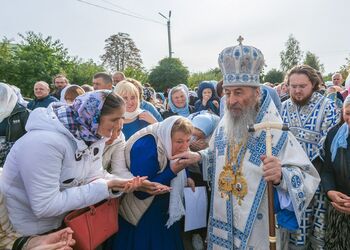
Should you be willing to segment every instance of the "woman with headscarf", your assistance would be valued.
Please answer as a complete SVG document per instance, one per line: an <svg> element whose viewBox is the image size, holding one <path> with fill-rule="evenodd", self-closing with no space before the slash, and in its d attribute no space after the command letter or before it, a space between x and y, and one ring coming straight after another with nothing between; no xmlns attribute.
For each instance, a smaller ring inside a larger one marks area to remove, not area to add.
<svg viewBox="0 0 350 250"><path fill-rule="evenodd" d="M85 90L81 87L78 85L74 85L67 85L61 92L60 102L71 104L74 102L75 98L85 93Z"/></svg>
<svg viewBox="0 0 350 250"><path fill-rule="evenodd" d="M106 198L115 196L113 190L126 191L131 191L138 187L144 178L124 179L119 179L112 175L105 174L102 168L102 153L106 138L110 137L113 129L123 116L126 107L122 98L108 91L97 91L78 96L72 105L57 103L46 108L35 109L30 115L26 126L27 134L19 139L12 148L5 163L2 177L2 191L5 197L10 219L16 231L24 235L42 234L60 227L64 217L69 211L86 207L99 202Z"/></svg>
<svg viewBox="0 0 350 250"><path fill-rule="evenodd" d="M25 134L25 125L27 121L29 115L29 111L22 105L18 101L18 97L12 87L4 83L0 83L0 167L2 167L9 152L11 148L15 141Z"/></svg>
<svg viewBox="0 0 350 250"><path fill-rule="evenodd" d="M328 197L331 203L328 208L325 249L348 249L350 245L350 163L350 138L349 134L350 118L350 97L347 97L344 102L342 112L343 124L339 124L333 127L328 133L324 145L324 163L323 168L320 174L321 178L321 182Z"/></svg>
<svg viewBox="0 0 350 250"><path fill-rule="evenodd" d="M178 116L173 116L166 119L162 122L151 125L139 131L127 141L125 152L127 164L131 172L135 175L147 175L150 181L158 182L165 185L171 185L172 189L170 193L155 196L151 196L143 192L135 192L126 195L121 203L120 210L119 224L120 228L113 242L113 249L134 250L138 249L149 250L162 250L183 249L179 221L184 214L184 207L182 202L183 196L183 190L186 183L186 177L185 166L181 164L181 160L170 160L173 155L189 150L189 146L191 135L193 128L191 122L186 118Z"/></svg>
<svg viewBox="0 0 350 250"><path fill-rule="evenodd" d="M177 86L172 88L169 92L168 97L168 110L162 113L163 118L165 119L168 117L175 115L179 115L184 117L188 117L190 114L194 112L194 107L190 105L189 104L189 92L187 86L183 84L181 84Z"/></svg>
<svg viewBox="0 0 350 250"><path fill-rule="evenodd" d="M127 140L134 134L141 129L149 125L158 122L149 112L144 110L140 108L140 104L139 93L138 88L133 84L125 80L120 82L119 82L117 86L115 87L114 92L121 96L124 100L126 104L126 111L124 115L125 116L124 123L122 131L124 135L126 140Z"/></svg>
<svg viewBox="0 0 350 250"><path fill-rule="evenodd" d="M219 115L220 113L220 107L219 103L220 101L218 97L217 96L215 87L214 83L216 83L216 81L204 81L199 84L198 91L197 90L198 95L198 99L195 104L195 111L198 112L203 110L207 110L213 112L214 114Z"/></svg>

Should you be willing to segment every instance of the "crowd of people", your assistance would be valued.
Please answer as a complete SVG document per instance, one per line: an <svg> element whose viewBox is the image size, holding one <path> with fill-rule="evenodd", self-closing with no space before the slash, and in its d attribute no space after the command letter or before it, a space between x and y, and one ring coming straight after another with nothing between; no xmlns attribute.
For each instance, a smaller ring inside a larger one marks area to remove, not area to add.
<svg viewBox="0 0 350 250"><path fill-rule="evenodd" d="M218 82L210 79L200 82L195 90L190 90L184 83L159 93L148 83L142 83L119 72L112 74L97 71L90 84L80 85L72 84L62 73L53 77L54 89L51 93L49 83L40 80L34 84L34 99L23 98L19 89L9 83L0 83L0 155L1 177L0 208L0 249L73 249L75 243L73 230L63 224L64 217L71 211L89 206L116 196L120 201L117 233L100 246L101 249L145 250L184 249L184 236L190 234L193 249L269 249L268 225L267 182L273 182L275 211L278 226L277 249L346 249L350 247L350 152L349 148L350 104L350 77L344 82L340 73L334 73L331 82L324 82L319 72L307 65L294 66L286 75L283 84L259 83L259 77L265 59L260 49L240 44L221 51L218 62L224 78ZM184 189L187 185L195 192L195 186L205 186L210 196L207 228L184 233L183 217L185 213ZM248 132L247 125L272 122L288 125L289 131L272 130L272 155L267 155L266 130Z"/></svg>

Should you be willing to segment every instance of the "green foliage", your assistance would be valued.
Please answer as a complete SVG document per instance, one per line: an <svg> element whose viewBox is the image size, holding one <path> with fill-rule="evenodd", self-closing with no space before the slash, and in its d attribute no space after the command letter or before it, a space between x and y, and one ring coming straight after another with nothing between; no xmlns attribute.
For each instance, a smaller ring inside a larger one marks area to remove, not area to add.
<svg viewBox="0 0 350 250"><path fill-rule="evenodd" d="M162 91L170 87L172 87L182 83L183 85L188 83L189 72L187 68L182 63L180 59L176 58L165 58L160 61L158 66L151 70L148 79L150 84L158 91Z"/></svg>
<svg viewBox="0 0 350 250"><path fill-rule="evenodd" d="M123 72L127 78L132 78L137 80L143 84L147 82L148 80L148 73L145 69L141 68L137 68L127 67Z"/></svg>
<svg viewBox="0 0 350 250"><path fill-rule="evenodd" d="M350 57L346 57L348 58L345 58L346 62L345 64L341 66L339 71L342 75L343 79L345 80L350 72Z"/></svg>
<svg viewBox="0 0 350 250"><path fill-rule="evenodd" d="M215 69L211 69L205 72L200 72L192 73L189 78L188 81L188 86L193 89L198 86L200 82L207 80L214 80L219 81L222 79L222 75L220 69L218 68L213 68Z"/></svg>
<svg viewBox="0 0 350 250"><path fill-rule="evenodd" d="M281 64L281 68L283 72L286 72L296 65L300 64L302 57L302 52L299 46L300 42L296 40L292 34L291 34L285 44L286 47L285 50L280 52Z"/></svg>
<svg viewBox="0 0 350 250"><path fill-rule="evenodd" d="M306 54L303 64L304 64L308 65L316 70L322 72L320 73L324 72L324 65L321 63L320 62L319 58L313 53L309 51L307 51Z"/></svg>
<svg viewBox="0 0 350 250"><path fill-rule="evenodd" d="M123 33L119 33L111 36L105 40L106 44L104 50L105 48L105 53L100 57L103 63L109 70L114 71L124 71L128 67L136 68L141 68L142 64L142 60L140 54L140 50L136 46L134 42L130 37L129 34Z"/></svg>
<svg viewBox="0 0 350 250"><path fill-rule="evenodd" d="M269 82L275 84L275 83L279 83L283 82L284 78L284 74L283 72L276 69L272 69L265 74L267 75L264 75L263 82Z"/></svg>
<svg viewBox="0 0 350 250"><path fill-rule="evenodd" d="M67 50L59 40L54 40L51 36L45 37L41 34L36 34L33 32L28 32L25 34L19 34L19 37L22 39L19 44L12 44L8 39L4 38L0 43L0 80L19 87L23 95L29 97L33 97L33 87L36 81L42 80L51 83L53 76L59 73L64 73L72 83L81 84L91 82L93 74L99 71L104 71L103 67L95 64L92 60L84 62L80 59L70 57Z"/></svg>
<svg viewBox="0 0 350 250"><path fill-rule="evenodd" d="M104 67L93 62L93 60L84 61L80 59L75 58L71 63L70 67L68 67L65 73L70 82L70 83L79 84L77 85L90 84L91 86L93 75L98 72L103 72L105 71Z"/></svg>

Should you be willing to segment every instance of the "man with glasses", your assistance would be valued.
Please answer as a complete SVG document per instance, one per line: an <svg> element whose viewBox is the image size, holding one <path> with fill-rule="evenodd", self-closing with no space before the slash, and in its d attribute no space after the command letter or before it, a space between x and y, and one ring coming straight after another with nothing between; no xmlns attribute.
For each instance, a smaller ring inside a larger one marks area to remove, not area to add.
<svg viewBox="0 0 350 250"><path fill-rule="evenodd" d="M312 67L305 65L296 66L289 71L287 75L287 83L289 87L290 99L286 100L282 105L282 118L284 123L288 124L291 131L299 142L315 167L319 172L321 161L319 151L322 147L328 131L333 126L338 122L339 114L333 101L317 92L322 82L317 73ZM296 233L290 233L288 249L318 249L323 249L325 228L324 220L326 213L326 195L319 185L313 200L306 210L303 217L303 222Z"/></svg>

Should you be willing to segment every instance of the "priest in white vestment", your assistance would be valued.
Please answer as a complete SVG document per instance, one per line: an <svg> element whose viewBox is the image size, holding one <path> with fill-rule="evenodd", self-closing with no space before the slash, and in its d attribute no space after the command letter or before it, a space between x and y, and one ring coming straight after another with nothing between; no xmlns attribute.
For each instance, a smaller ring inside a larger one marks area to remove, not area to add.
<svg viewBox="0 0 350 250"><path fill-rule="evenodd" d="M253 133L248 133L247 125L269 121L282 123L281 118L268 92L260 88L259 75L264 63L263 55L261 51L251 46L240 45L224 49L219 56L219 64L223 74L224 80L223 86L226 97L225 113L210 141L209 148L198 153L190 152L181 153L173 158L178 158L184 164L192 164L196 162L201 162L203 178L211 182L212 191L208 229L208 249L260 249L264 250L269 248L268 221L267 181L273 181L274 187L275 213L279 227L292 231L299 227L301 215L310 202L318 186L320 180L319 175L295 137L288 131L272 130L272 156L266 158L266 133L263 129ZM281 238L277 236L277 249L281 248Z"/></svg>

